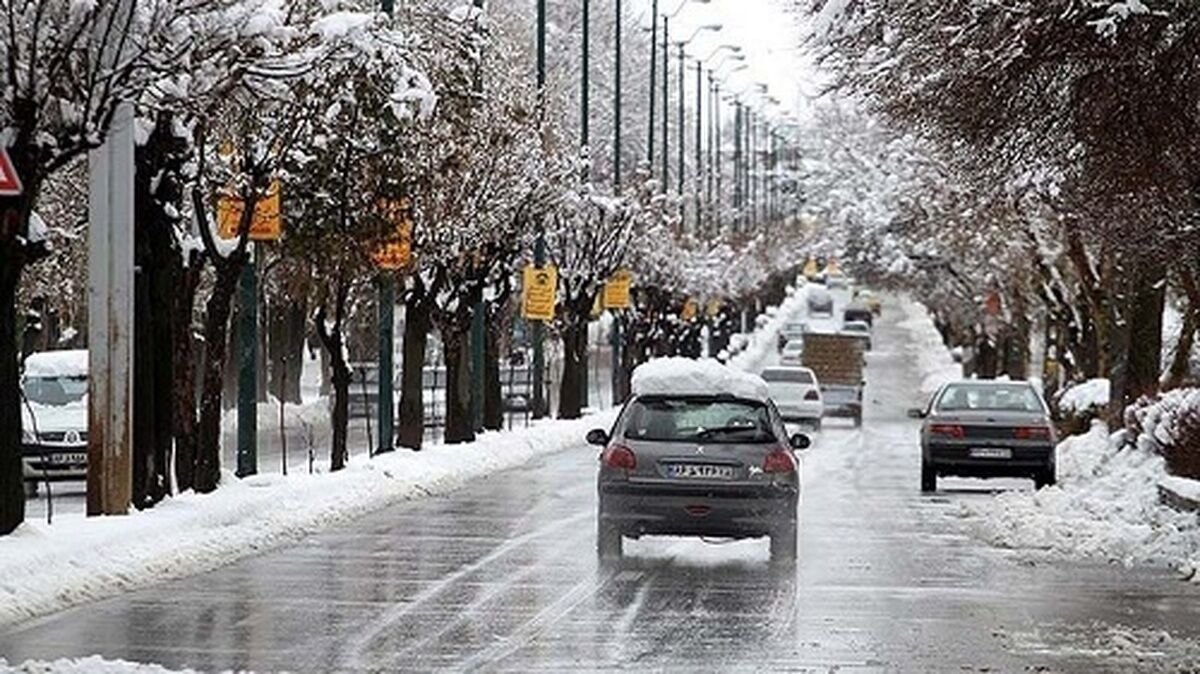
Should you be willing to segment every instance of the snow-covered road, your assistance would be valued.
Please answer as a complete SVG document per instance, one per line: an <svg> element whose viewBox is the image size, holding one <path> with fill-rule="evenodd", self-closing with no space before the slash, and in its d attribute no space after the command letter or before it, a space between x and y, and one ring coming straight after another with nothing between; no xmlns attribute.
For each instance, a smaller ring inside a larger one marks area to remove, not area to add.
<svg viewBox="0 0 1200 674"><path fill-rule="evenodd" d="M1031 489L1027 481L944 480L936 495L922 496L918 489L917 423L906 418L921 382L910 332L900 325L905 316L892 301L878 324L869 365L864 428L831 421L805 458L800 560L794 571L769 567L766 541L712 543L694 540L648 539L626 544L627 560L613 568L598 566L594 552L595 450L584 445L490 477L445 496L396 505L279 551L248 559L220 570L80 607L0 635L0 656L11 662L96 654L178 668L314 671L423 671L451 669L550 671L608 669L703 671L1173 671L1200 666L1200 586L1177 581L1170 572L1066 562L1040 562L986 545L966 532L962 503L986 504L997 489Z"/></svg>

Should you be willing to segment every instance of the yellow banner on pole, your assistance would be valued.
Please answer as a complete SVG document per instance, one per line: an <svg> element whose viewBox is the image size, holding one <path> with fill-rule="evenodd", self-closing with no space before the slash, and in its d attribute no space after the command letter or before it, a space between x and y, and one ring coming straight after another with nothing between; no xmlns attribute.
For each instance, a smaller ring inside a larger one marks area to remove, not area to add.
<svg viewBox="0 0 1200 674"><path fill-rule="evenodd" d="M524 268L523 281L522 316L527 320L550 322L554 319L557 283L557 268L551 265L540 267L529 265Z"/></svg>
<svg viewBox="0 0 1200 674"><path fill-rule="evenodd" d="M809 280L814 279L820 272L819 266L816 260L812 258L809 258L803 269L803 275Z"/></svg>
<svg viewBox="0 0 1200 674"><path fill-rule="evenodd" d="M378 207L385 220L395 225L393 232L382 241L372 253L372 260L379 269L386 271L406 270L410 267L412 255L412 238L413 226L409 199L381 200Z"/></svg>
<svg viewBox="0 0 1200 674"><path fill-rule="evenodd" d="M604 285L602 296L604 309L626 309L632 307L631 298L632 272L625 270L619 270Z"/></svg>
<svg viewBox="0 0 1200 674"><path fill-rule="evenodd" d="M253 241L276 241L282 236L281 185L277 179L271 185L267 194L256 202L250 227L249 238ZM222 195L218 200L217 211L218 233L221 238L229 240L237 238L246 202L242 198L231 195Z"/></svg>
<svg viewBox="0 0 1200 674"><path fill-rule="evenodd" d="M697 317L699 310L697 301L693 299L688 299L684 304L681 311L681 318L685 321L692 321Z"/></svg>

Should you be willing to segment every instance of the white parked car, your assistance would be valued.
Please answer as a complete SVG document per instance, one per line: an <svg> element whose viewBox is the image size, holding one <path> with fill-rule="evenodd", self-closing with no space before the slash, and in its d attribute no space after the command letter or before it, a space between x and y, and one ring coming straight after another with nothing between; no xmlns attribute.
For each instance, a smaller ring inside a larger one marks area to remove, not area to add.
<svg viewBox="0 0 1200 674"><path fill-rule="evenodd" d="M823 403L818 380L811 369L803 367L780 366L764 368L761 376L767 383L769 394L785 421L808 424L816 429L820 428L823 411Z"/></svg>
<svg viewBox="0 0 1200 674"><path fill-rule="evenodd" d="M804 343L803 339L790 339L784 346L780 354L779 361L781 365L793 365L797 366L802 364L802 360L804 349Z"/></svg>
<svg viewBox="0 0 1200 674"><path fill-rule="evenodd" d="M88 352L84 350L32 353L24 362L22 389L25 402L22 406L22 443L23 473L27 494L36 494L38 483L44 481L77 481L86 479L88 411L87 406L88 374Z"/></svg>

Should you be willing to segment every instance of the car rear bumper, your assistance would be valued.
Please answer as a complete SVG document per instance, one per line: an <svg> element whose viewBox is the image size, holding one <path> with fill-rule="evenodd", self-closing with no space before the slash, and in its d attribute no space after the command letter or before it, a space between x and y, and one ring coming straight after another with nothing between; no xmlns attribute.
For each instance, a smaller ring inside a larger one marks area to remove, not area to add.
<svg viewBox="0 0 1200 674"><path fill-rule="evenodd" d="M822 403L818 401L810 403L777 403L777 408L782 418L787 422L816 420L824 415L824 407Z"/></svg>
<svg viewBox="0 0 1200 674"><path fill-rule="evenodd" d="M855 418L860 416L862 408L861 403L826 403L823 408L823 415L827 417Z"/></svg>
<svg viewBox="0 0 1200 674"><path fill-rule="evenodd" d="M797 516L798 489L792 486L776 485L708 485L652 486L614 482L599 484L599 518L603 522L617 526L623 535L636 538L645 535L668 535L746 538L767 536L785 526L794 526Z"/></svg>
<svg viewBox="0 0 1200 674"><path fill-rule="evenodd" d="M1051 445L1024 447L1005 447L1013 452L1011 458L982 458L971 456L971 449L981 444L961 444L933 445L929 447L926 458L927 463L940 475L968 477L1025 477L1054 466L1054 449Z"/></svg>

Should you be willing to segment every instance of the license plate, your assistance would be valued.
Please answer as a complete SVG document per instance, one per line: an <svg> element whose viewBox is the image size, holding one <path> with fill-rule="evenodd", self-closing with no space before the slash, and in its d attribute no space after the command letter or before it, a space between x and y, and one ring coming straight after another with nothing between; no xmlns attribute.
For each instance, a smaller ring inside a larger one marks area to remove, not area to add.
<svg viewBox="0 0 1200 674"><path fill-rule="evenodd" d="M86 463L87 457L87 453L71 453L69 454L54 454L49 456L49 462L55 464L81 464Z"/></svg>
<svg viewBox="0 0 1200 674"><path fill-rule="evenodd" d="M667 469L668 477L682 479L697 479L730 480L734 479L734 467L725 465L701 464L668 464Z"/></svg>
<svg viewBox="0 0 1200 674"><path fill-rule="evenodd" d="M973 458L998 459L1012 459L1012 450L1007 448L972 448L969 455Z"/></svg>

